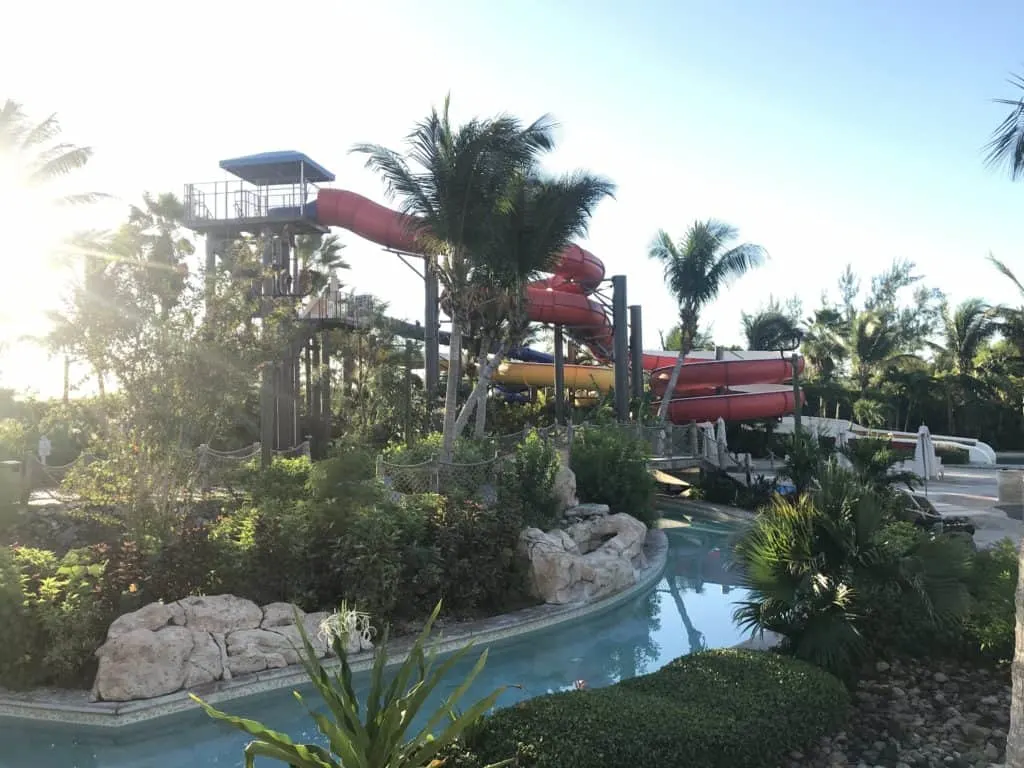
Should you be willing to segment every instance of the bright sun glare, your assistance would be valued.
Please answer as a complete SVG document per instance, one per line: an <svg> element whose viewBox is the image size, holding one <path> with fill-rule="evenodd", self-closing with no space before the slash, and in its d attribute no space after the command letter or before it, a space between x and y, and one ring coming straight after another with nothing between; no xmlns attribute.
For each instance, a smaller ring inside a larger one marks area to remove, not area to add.
<svg viewBox="0 0 1024 768"><path fill-rule="evenodd" d="M23 339L27 336L39 336L45 334L48 325L46 311L58 309L67 279L67 271L57 267L56 260L62 242L71 234L72 228L65 208L53 202L61 193L59 183L36 188L25 183L26 169L18 158L0 154L0 229L4 237L2 285L3 300L0 304L0 342L3 346L0 369L4 382L13 385L12 373L19 383L29 384L32 378L26 369L38 365L41 353L37 346ZM42 388L43 382L32 382L35 387Z"/></svg>

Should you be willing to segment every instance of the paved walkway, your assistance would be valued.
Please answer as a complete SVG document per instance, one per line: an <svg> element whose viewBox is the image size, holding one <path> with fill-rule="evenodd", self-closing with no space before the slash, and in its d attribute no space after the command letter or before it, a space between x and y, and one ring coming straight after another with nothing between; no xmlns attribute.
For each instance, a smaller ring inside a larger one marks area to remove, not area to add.
<svg viewBox="0 0 1024 768"><path fill-rule="evenodd" d="M961 516L970 518L976 527L975 540L979 547L988 547L1005 538L1009 538L1018 546L1024 536L1024 522L1008 516L1006 511L997 507L998 499L997 467L945 467L943 480L929 482L926 488L918 487L915 491L926 495L938 512L944 516ZM777 462L773 465L765 459L754 462L754 474L774 475L774 471L779 466Z"/></svg>
<svg viewBox="0 0 1024 768"><path fill-rule="evenodd" d="M930 482L926 489L918 489L918 493L925 493L940 514L947 516L963 516L971 519L976 527L975 540L979 547L990 546L1004 538L1009 538L1018 546L1024 534L1024 522L1010 517L1005 510L998 508L997 470L993 468L947 467L942 480Z"/></svg>

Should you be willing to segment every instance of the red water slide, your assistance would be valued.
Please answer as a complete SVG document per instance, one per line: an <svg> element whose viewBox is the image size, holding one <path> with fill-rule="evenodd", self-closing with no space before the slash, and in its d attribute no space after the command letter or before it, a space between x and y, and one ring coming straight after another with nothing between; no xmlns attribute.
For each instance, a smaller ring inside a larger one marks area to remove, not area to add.
<svg viewBox="0 0 1024 768"><path fill-rule="evenodd" d="M612 347L612 326L603 306L589 296L604 279L604 265L597 257L573 243L561 253L552 277L534 282L527 287L528 313L532 321L565 325L601 359L610 359ZM317 201L317 221L324 225L342 227L366 239L391 249L413 254L423 253L417 237L419 227L415 219L389 209L353 192L334 189L320 189Z"/></svg>
<svg viewBox="0 0 1024 768"><path fill-rule="evenodd" d="M673 422L714 420L721 417L731 421L778 417L793 410L793 392L767 392L712 395L720 387L783 382L790 374L788 362L780 360L750 360L704 361L686 359L669 412ZM612 324L603 306L590 297L604 278L604 263L588 251L574 244L562 252L550 278L536 281L527 286L528 312L531 321L564 325L601 360L610 361L613 345ZM351 191L321 188L316 202L316 219L321 225L341 227L384 247L411 254L423 253L417 237L421 226L414 218L389 209ZM656 396L664 393L675 355L670 353L644 353L644 369L652 372L651 385Z"/></svg>

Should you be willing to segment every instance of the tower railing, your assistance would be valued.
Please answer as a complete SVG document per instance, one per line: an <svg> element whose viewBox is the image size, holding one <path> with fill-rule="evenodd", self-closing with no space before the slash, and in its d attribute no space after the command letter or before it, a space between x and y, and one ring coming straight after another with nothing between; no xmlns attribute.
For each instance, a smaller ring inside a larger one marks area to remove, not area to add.
<svg viewBox="0 0 1024 768"><path fill-rule="evenodd" d="M185 225L220 221L243 220L267 220L312 217L318 190L318 186L310 182L289 184L258 186L237 179L233 180L187 184L184 191Z"/></svg>

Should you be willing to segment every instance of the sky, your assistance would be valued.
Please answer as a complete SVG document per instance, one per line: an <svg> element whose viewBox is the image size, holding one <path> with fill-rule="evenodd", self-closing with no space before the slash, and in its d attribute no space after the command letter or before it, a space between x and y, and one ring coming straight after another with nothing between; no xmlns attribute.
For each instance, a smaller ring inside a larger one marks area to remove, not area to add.
<svg viewBox="0 0 1024 768"><path fill-rule="evenodd" d="M286 148L302 151L337 174L337 184L385 203L382 184L348 149L366 140L399 148L412 125L450 92L456 118L509 112L528 120L549 112L559 123L559 145L547 165L552 171L585 168L616 181L617 198L600 204L584 244L606 263L607 273L627 275L629 303L643 304L645 347L654 349L676 315L657 265L645 253L659 228L679 237L695 219L716 217L737 226L742 240L765 246L769 264L732 285L704 315L720 344L741 342L740 312L754 312L770 298L798 295L812 308L848 262L866 279L898 258L912 259L925 279L957 301L976 295L993 302L1016 301L1015 291L984 260L990 251L1024 274L1024 233L1018 225L1024 186L983 165L983 144L1007 111L991 99L1018 95L1005 78L1024 69L1019 32L1024 24L1024 5L1008 0L732 0L545 1L297 0L280 6L261 2L179 0L162 6L99 0L90 3L24 4L18 8L18 29L0 48L0 99L13 98L39 118L57 111L67 140L94 148L93 162L73 180L79 188L102 190L117 200L58 223L0 206L0 228L33 257L4 250L9 279L4 306L7 337L43 331L42 311L58 305L62 284L38 250L73 225L114 226L143 190L181 192L185 183L220 180L219 159ZM395 316L422 319L422 289L414 274L377 246L341 232L351 269L343 281L389 301ZM24 344L15 344L0 365L0 384L59 394L61 366Z"/></svg>

